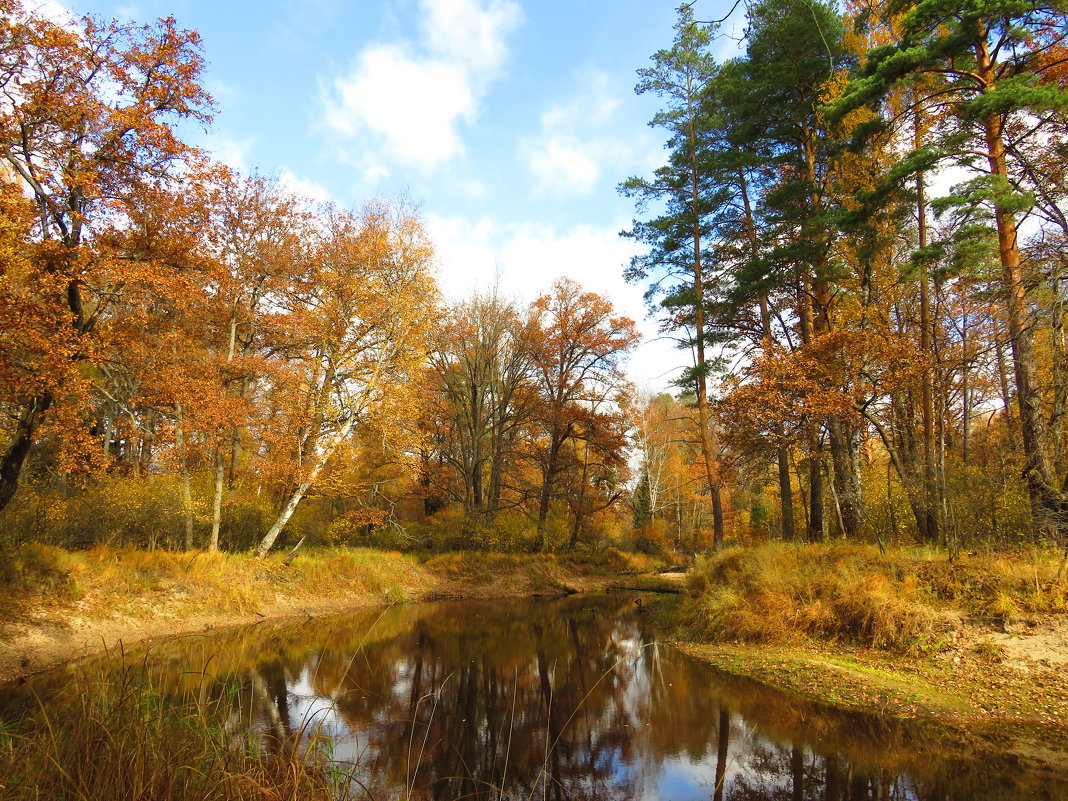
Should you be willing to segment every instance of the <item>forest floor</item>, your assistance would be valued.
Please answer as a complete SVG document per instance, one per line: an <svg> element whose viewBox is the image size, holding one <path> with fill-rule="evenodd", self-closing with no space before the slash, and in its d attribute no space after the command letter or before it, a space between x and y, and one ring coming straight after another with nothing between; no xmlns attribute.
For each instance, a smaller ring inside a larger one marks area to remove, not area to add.
<svg viewBox="0 0 1068 801"><path fill-rule="evenodd" d="M100 547L81 553L40 546L28 546L0 560L0 684L42 672L65 662L155 639L275 619L316 617L353 608L411 600L458 598L524 597L619 589L657 590L678 588L677 581L636 574L649 568L649 560L612 551L598 558L463 553L445 554L426 559L394 552L342 548L305 551L287 568L277 559L259 561L243 554L176 553Z"/></svg>

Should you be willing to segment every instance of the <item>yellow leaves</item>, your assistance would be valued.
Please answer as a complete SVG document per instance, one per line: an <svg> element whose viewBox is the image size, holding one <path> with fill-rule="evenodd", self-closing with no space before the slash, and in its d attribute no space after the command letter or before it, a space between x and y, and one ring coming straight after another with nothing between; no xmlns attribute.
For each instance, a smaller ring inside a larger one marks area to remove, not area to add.
<svg viewBox="0 0 1068 801"><path fill-rule="evenodd" d="M798 439L804 426L811 422L819 423L832 416L855 419L859 408L874 396L883 396L916 385L928 363L913 341L873 330L848 329L818 336L810 344L793 351L773 345L755 359L739 379L733 379L726 384L727 393L716 409L727 440L744 451L760 442L784 442Z"/></svg>

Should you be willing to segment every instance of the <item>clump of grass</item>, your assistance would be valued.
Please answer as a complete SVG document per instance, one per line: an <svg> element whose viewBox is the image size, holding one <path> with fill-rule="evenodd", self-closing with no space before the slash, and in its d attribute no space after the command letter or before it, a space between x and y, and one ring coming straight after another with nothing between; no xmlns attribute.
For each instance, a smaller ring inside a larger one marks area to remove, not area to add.
<svg viewBox="0 0 1068 801"><path fill-rule="evenodd" d="M31 544L4 552L4 558L0 560L0 584L14 592L47 594L62 597L69 597L74 593L75 585L72 574L73 561L68 553L60 548L39 544Z"/></svg>
<svg viewBox="0 0 1068 801"><path fill-rule="evenodd" d="M1012 553L965 555L949 566L945 558L917 561L916 571L931 596L942 602L953 604L976 616L1011 617L1024 614L1068 613L1068 581L1057 575L1061 556L1036 549Z"/></svg>
<svg viewBox="0 0 1068 801"><path fill-rule="evenodd" d="M210 706L167 699L128 669L111 678L94 682L84 680L64 691L60 697L29 711L21 720L3 722L4 737L0 746L0 796L11 801L50 798L75 798L89 801L133 798L154 801L207 801L211 799L334 799L338 772L345 767L329 763L315 734L265 748L262 743L228 735L215 720Z"/></svg>
<svg viewBox="0 0 1068 801"><path fill-rule="evenodd" d="M904 563L882 554L874 547L851 545L834 546L769 544L753 549L728 549L697 567L689 583L692 595L680 612L689 635L706 640L737 640L766 643L786 642L799 635L849 639L875 647L904 651L928 650L939 647L950 617L928 603L913 572Z"/></svg>
<svg viewBox="0 0 1068 801"><path fill-rule="evenodd" d="M989 664L995 664L1004 661L1007 654L1007 649L1002 645L988 638L978 642L974 647L974 651L976 655L980 660Z"/></svg>
<svg viewBox="0 0 1068 801"><path fill-rule="evenodd" d="M645 554L626 552L614 547L609 547L602 550L592 551L578 551L561 556L561 562L574 571L587 575L608 576L639 574L649 572L661 564L663 560L659 560L652 556Z"/></svg>
<svg viewBox="0 0 1068 801"><path fill-rule="evenodd" d="M0 553L0 613L0 633L6 633L8 624L16 622L32 607L64 604L77 600L84 590L76 574L76 562L67 552L55 547L38 544L31 544Z"/></svg>
<svg viewBox="0 0 1068 801"><path fill-rule="evenodd" d="M866 645L898 651L927 651L944 647L945 634L964 616L999 617L1068 611L1068 583L1057 578L1058 556L1038 551L1017 554L963 555L951 563L945 553L903 548L882 553L873 546L849 544L823 545L794 545L778 543L747 549L729 549L698 566L690 580L691 597L681 611L689 635L708 640L780 643L800 635L849 639Z"/></svg>

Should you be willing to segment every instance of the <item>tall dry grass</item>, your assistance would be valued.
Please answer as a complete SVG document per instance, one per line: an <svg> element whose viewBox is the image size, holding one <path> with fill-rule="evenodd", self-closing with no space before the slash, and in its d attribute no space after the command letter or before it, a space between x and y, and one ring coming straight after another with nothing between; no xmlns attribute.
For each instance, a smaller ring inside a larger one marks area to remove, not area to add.
<svg viewBox="0 0 1068 801"><path fill-rule="evenodd" d="M690 581L691 596L679 611L686 634L700 640L784 643L801 636L847 639L864 645L898 651L923 651L940 649L962 615L1001 616L1025 613L1063 612L1068 609L1068 586L1057 580L1057 557L1040 551L1014 556L967 557L950 563L945 554L900 549L882 553L876 547L863 545L795 545L778 543L745 549L728 549L699 565Z"/></svg>
<svg viewBox="0 0 1068 801"><path fill-rule="evenodd" d="M40 703L18 719L0 722L0 796L7 801L62 799L87 801L214 801L221 799L269 801L313 801L342 798L352 767L330 761L328 745L314 732L305 732L284 743L267 735L232 734L220 722L211 705L166 698L131 669L105 679L84 679L66 689L59 697Z"/></svg>

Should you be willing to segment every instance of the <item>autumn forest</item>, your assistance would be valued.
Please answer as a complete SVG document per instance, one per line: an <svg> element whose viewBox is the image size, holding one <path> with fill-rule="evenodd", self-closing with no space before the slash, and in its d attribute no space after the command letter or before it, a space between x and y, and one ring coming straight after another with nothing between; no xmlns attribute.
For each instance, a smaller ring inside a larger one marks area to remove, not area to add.
<svg viewBox="0 0 1068 801"><path fill-rule="evenodd" d="M0 379L4 417L0 487L4 543L128 544L151 548L268 549L277 541L441 549L567 550L614 545L657 553L696 553L729 541L844 539L964 548L1064 541L1068 468L1068 345L1065 340L1068 54L1061 6L850 3L843 13L829 4L766 0L749 8L743 55L721 62L712 57L718 26L681 7L673 42L640 71L636 92L656 94L662 109L650 123L667 139L665 166L619 184L638 209L629 236L644 248L625 270L642 287L662 329L694 357L672 392L636 391L624 368L640 334L605 298L561 278L531 305L491 288L454 303L436 291L434 250L415 206L398 198L373 200L355 210L312 204L267 175L239 175L183 141L182 131L211 123L212 101L199 81L204 58L197 35L170 18L145 26L87 19L74 30L6 3L0 81L4 90Z"/></svg>
<svg viewBox="0 0 1068 801"><path fill-rule="evenodd" d="M657 153L612 173L607 198L626 207L592 252L619 282L614 292L573 279L591 250L535 271L545 284L523 297L498 278L460 296L448 290L451 261L419 196L372 196L351 207L306 196L282 165L248 170L205 145L218 111L202 36L171 16L151 22L60 15L50 4L0 0L0 796L22 799L571 798L681 797L846 799L1063 798L1068 734L1068 46L1068 0L738 0L720 20L700 1L681 4L626 97L649 104ZM425 77L450 62L475 108L489 85L467 70L501 70L506 35L541 9L508 0L422 0L377 8L389 19L421 14L422 33L358 51ZM635 378L637 360L666 341L682 366L665 364L660 386ZM562 162L591 168L577 188L612 160ZM476 203L458 181L448 204Z"/></svg>

